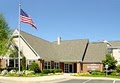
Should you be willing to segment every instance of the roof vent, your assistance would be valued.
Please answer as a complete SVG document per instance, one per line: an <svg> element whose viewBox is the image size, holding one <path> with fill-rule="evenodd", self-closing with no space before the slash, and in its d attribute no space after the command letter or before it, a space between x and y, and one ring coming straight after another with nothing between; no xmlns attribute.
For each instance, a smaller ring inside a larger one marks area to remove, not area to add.
<svg viewBox="0 0 120 83"><path fill-rule="evenodd" d="M57 40L59 46L61 42L61 37L58 37Z"/></svg>

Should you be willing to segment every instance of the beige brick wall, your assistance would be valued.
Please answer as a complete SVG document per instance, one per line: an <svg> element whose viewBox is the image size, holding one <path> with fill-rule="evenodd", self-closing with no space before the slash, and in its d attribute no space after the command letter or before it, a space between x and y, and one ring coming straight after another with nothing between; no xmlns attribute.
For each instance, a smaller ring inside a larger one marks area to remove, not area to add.
<svg viewBox="0 0 120 83"><path fill-rule="evenodd" d="M5 62L6 60L5 59L1 59L1 62L0 60L1 63L0 62L1 67L1 68L5 68L6 66Z"/></svg>
<svg viewBox="0 0 120 83"><path fill-rule="evenodd" d="M77 64L77 69L76 69L78 74L79 73L81 72L81 64L79 62L75 64Z"/></svg>
<svg viewBox="0 0 120 83"><path fill-rule="evenodd" d="M103 64L94 64L84 63L83 66L83 73L85 73L89 71L90 70L94 70L103 71Z"/></svg>

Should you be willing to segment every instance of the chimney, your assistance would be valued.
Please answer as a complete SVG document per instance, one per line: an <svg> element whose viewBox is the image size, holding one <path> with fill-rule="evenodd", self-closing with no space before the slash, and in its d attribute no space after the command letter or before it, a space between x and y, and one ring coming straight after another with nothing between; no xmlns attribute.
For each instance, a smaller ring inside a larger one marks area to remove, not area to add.
<svg viewBox="0 0 120 83"><path fill-rule="evenodd" d="M57 40L59 46L61 42L61 37L58 37Z"/></svg>

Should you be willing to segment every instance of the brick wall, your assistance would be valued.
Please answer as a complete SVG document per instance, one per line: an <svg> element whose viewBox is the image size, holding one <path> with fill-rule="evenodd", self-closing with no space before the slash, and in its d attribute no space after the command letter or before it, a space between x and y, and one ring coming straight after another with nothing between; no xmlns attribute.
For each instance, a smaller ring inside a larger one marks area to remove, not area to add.
<svg viewBox="0 0 120 83"><path fill-rule="evenodd" d="M83 63L83 73L85 73L89 71L90 70L94 70L103 71L103 64L98 63L100 64L97 63L97 64Z"/></svg>

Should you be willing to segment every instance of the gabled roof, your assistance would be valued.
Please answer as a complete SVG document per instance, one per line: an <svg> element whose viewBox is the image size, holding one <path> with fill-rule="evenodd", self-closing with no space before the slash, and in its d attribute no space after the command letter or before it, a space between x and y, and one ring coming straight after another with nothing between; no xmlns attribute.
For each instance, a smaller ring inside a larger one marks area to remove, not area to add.
<svg viewBox="0 0 120 83"><path fill-rule="evenodd" d="M86 46L88 42L88 40L86 39L82 39L80 40L73 40L61 41L61 44L59 45L57 45L57 42L53 42L53 46L55 51L56 51L57 55L55 56L56 60L64 61L68 61L73 62L82 61L82 58L84 54L86 47Z"/></svg>
<svg viewBox="0 0 120 83"><path fill-rule="evenodd" d="M21 31L21 34L26 41L38 54L41 58L46 60L61 61L69 61L73 62L71 61L75 62L78 61L82 61L82 58L85 51L86 46L88 42L88 40L87 39L77 40L62 41L60 45L57 44L57 42L50 42L45 40L32 35L25 32Z"/></svg>
<svg viewBox="0 0 120 83"><path fill-rule="evenodd" d="M107 48L107 44L103 43L98 43L100 42L96 43L91 43L89 44L84 58L83 62L101 62L105 57Z"/></svg>
<svg viewBox="0 0 120 83"><path fill-rule="evenodd" d="M42 59L48 60L52 60L54 58L51 58L55 55L53 49L51 42L45 40L32 35L22 31L21 32L22 37L26 40L26 41L37 53Z"/></svg>
<svg viewBox="0 0 120 83"><path fill-rule="evenodd" d="M88 39L71 40L62 40L59 46L57 42L50 42L40 38L27 33L23 31L21 31L21 35L23 39L24 39L27 44L29 44L32 49L39 55L41 59L43 59L47 61L52 61L69 62L82 62L83 59L83 62L100 62L104 59L106 52L107 47L106 43L102 43L98 42L96 43L89 43Z"/></svg>

